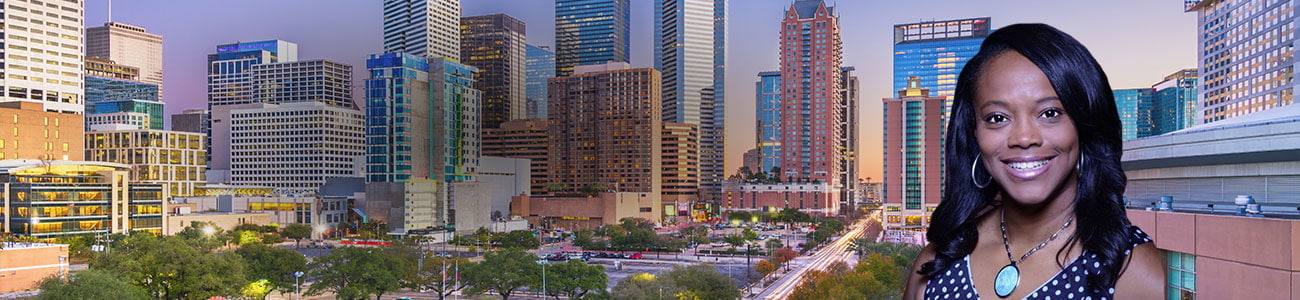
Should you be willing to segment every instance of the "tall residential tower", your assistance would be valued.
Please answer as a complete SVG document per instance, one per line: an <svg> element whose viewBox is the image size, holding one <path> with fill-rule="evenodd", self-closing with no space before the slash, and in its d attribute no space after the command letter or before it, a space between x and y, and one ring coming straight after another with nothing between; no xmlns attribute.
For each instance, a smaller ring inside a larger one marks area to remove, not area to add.
<svg viewBox="0 0 1300 300"><path fill-rule="evenodd" d="M847 120L842 95L839 91L844 79L841 71L843 54L839 23L834 7L829 6L822 0L799 0L794 2L786 12L780 28L782 99L783 109L781 115L783 124L781 158L781 177L787 181L799 181L829 183L832 187L841 185L842 175L845 171L844 154L841 149L843 136Z"/></svg>

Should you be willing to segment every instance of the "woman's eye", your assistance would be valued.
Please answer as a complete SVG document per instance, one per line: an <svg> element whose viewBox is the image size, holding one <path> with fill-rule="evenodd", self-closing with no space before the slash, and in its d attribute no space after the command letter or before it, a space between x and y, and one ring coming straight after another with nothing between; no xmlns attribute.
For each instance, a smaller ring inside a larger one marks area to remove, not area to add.
<svg viewBox="0 0 1300 300"><path fill-rule="evenodd" d="M1041 115L1042 117L1049 118L1055 118L1059 117L1064 114L1063 113L1063 112L1057 109L1051 109L1044 111Z"/></svg>
<svg viewBox="0 0 1300 300"><path fill-rule="evenodd" d="M1009 119L1006 116L1002 115L992 115L985 118L985 122L990 123L1000 123L1005 122Z"/></svg>

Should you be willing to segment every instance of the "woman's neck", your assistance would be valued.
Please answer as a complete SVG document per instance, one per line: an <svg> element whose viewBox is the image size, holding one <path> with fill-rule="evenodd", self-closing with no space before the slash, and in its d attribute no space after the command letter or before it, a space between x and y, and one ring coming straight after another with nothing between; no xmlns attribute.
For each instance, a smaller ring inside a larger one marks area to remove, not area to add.
<svg viewBox="0 0 1300 300"><path fill-rule="evenodd" d="M1068 218L1074 214L1074 201L1077 191L1077 181L1071 182L1066 184L1046 201L1034 204L1023 204L1010 198L1005 194L1001 195L1003 199L1004 221L1006 225L1008 235L1013 236L1012 241L1031 243L1036 244L1061 228Z"/></svg>

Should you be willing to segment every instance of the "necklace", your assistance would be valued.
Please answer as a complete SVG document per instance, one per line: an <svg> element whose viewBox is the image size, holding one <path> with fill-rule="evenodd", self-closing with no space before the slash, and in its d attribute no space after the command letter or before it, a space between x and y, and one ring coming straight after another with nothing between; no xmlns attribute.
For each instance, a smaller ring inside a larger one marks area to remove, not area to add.
<svg viewBox="0 0 1300 300"><path fill-rule="evenodd" d="M998 274L995 278L995 291L998 296L1004 298L1010 295L1018 286L1020 279L1020 271L1017 266L1034 253L1044 247L1050 242L1057 238L1060 233L1072 223L1074 217L1072 214L1063 225L1047 239L1028 251L1017 260L1013 259L1009 244L1009 240L1005 224L1005 208L1003 208L1001 214L1000 225L1006 251L1010 263L999 270Z"/></svg>

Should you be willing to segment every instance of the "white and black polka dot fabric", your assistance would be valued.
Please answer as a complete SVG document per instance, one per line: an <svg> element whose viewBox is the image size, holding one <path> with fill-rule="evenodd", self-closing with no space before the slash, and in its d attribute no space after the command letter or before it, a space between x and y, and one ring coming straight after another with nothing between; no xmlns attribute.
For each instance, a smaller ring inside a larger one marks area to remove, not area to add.
<svg viewBox="0 0 1300 300"><path fill-rule="evenodd" d="M1082 255L1066 266L1051 279L1043 283L1023 299L1044 300L1058 299L1063 300L1108 300L1113 298L1114 292L1113 286L1104 290L1094 289L1087 289L1088 283L1088 275L1099 271L1102 263L1096 259L1096 255L1086 251ZM948 269L929 279L926 286L925 299L930 300L980 299L971 279L969 265L970 256L968 254L964 259L954 262ZM1151 238L1135 226L1129 226L1131 246L1124 251L1124 256L1130 254L1132 249L1141 244L1151 242ZM1023 288L1032 283L1021 282Z"/></svg>

